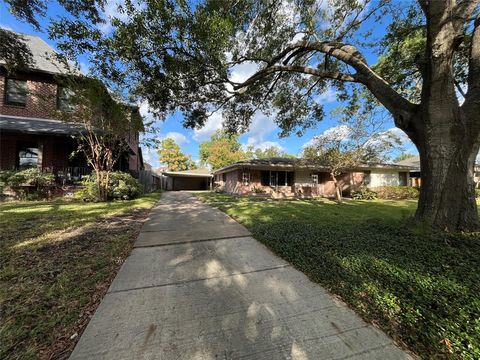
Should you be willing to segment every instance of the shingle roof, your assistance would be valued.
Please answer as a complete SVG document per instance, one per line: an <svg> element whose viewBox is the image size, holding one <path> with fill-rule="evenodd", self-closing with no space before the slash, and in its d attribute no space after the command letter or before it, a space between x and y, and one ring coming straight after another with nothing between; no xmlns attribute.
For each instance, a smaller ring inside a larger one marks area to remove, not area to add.
<svg viewBox="0 0 480 360"><path fill-rule="evenodd" d="M178 171L163 171L162 174L169 176L173 176L171 175L177 176L181 176L202 177L212 177L211 172L209 169L203 168L197 168L197 169Z"/></svg>
<svg viewBox="0 0 480 360"><path fill-rule="evenodd" d="M70 124L59 120L49 119L39 119L35 118L0 115L0 131L13 131L27 133L58 135L74 135L79 133L81 129L80 125Z"/></svg>
<svg viewBox="0 0 480 360"><path fill-rule="evenodd" d="M255 159L240 161L217 170L213 173L219 173L224 172L228 170L240 167L248 166L253 167L273 167L300 168L311 168L320 169L324 168L319 164L307 159L297 158L266 158L264 159ZM410 168L404 165L380 163L374 164L363 164L357 167L360 169L381 168L386 169L392 169L407 170Z"/></svg>
<svg viewBox="0 0 480 360"><path fill-rule="evenodd" d="M67 66L57 58L57 54L55 50L43 40L40 37L14 32L19 36L20 40L23 40L30 50L33 58L33 65L32 63L29 69L52 74L66 74L70 71L77 71L71 63L70 68ZM0 59L0 65L5 63L4 59Z"/></svg>
<svg viewBox="0 0 480 360"><path fill-rule="evenodd" d="M394 164L398 165L410 167L413 169L420 169L420 160L419 156L413 156L406 159L397 162Z"/></svg>

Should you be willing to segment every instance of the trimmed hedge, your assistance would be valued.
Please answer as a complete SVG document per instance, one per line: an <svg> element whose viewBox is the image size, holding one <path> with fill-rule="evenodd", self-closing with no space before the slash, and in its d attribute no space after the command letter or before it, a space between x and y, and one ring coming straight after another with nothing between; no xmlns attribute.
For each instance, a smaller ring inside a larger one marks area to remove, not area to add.
<svg viewBox="0 0 480 360"><path fill-rule="evenodd" d="M418 199L419 195L419 189L415 187L407 186L385 186L381 187L375 188L375 192L378 194L378 198L381 199L404 200L409 199Z"/></svg>
<svg viewBox="0 0 480 360"><path fill-rule="evenodd" d="M0 171L0 192L3 192L5 188L9 188L13 190L17 196L23 199L32 200L42 199L48 197L48 192L51 187L55 185L55 178L53 174L48 172L43 172L36 168L31 168L18 171L12 170Z"/></svg>
<svg viewBox="0 0 480 360"><path fill-rule="evenodd" d="M136 198L143 193L142 185L128 173L120 172L111 172L109 177L108 200L128 200ZM84 177L81 183L84 187L77 191L75 195L76 197L85 201L96 201L99 199L98 194L98 187L95 173L85 177Z"/></svg>
<svg viewBox="0 0 480 360"><path fill-rule="evenodd" d="M373 191L367 188L361 188L360 190L352 192L352 196L351 194L352 199L357 200L374 200L378 198L378 195L376 191Z"/></svg>

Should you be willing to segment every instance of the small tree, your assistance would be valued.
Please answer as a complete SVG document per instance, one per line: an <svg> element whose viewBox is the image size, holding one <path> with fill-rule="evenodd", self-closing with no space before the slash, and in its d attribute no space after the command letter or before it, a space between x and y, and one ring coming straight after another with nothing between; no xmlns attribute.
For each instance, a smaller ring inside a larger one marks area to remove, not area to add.
<svg viewBox="0 0 480 360"><path fill-rule="evenodd" d="M289 154L281 149L280 147L276 146L273 145L264 149L257 148L253 153L255 157L255 158L259 159L272 158L281 158L283 157L290 158L295 156Z"/></svg>
<svg viewBox="0 0 480 360"><path fill-rule="evenodd" d="M113 97L102 83L98 80L79 75L65 77L59 80L64 96L68 101L68 106L61 107L60 114L63 120L78 126L78 133L74 136L78 142L77 152L82 153L89 164L95 172L98 188L98 200L107 201L109 177L115 165L124 154L130 150L127 140L129 136L143 129L142 120L137 108L126 104Z"/></svg>
<svg viewBox="0 0 480 360"><path fill-rule="evenodd" d="M408 152L401 152L400 154L395 157L393 161L396 163L397 162L405 160L411 158L416 157L416 155L412 153Z"/></svg>
<svg viewBox="0 0 480 360"><path fill-rule="evenodd" d="M246 153L242 151L241 145L238 140L238 135L230 134L221 130L216 131L210 139L200 144L199 149L200 159L204 164L208 164L215 170L247 158Z"/></svg>
<svg viewBox="0 0 480 360"><path fill-rule="evenodd" d="M307 147L303 150L303 157L311 161L313 160L317 165L327 169L335 185L335 196L338 203L342 202L341 190L338 177L341 173L364 164L386 161L388 152L394 149L394 147L400 145L400 139L392 132L388 131L386 132L378 131L376 127L367 124L364 120L358 118L351 121L343 121L339 126L326 130L322 135L315 137Z"/></svg>
<svg viewBox="0 0 480 360"><path fill-rule="evenodd" d="M160 142L160 146L158 152L160 158L160 162L167 164L168 170L175 171L180 171L184 170L195 169L196 165L194 161L188 156L182 153L180 147L174 140L170 138L166 138Z"/></svg>

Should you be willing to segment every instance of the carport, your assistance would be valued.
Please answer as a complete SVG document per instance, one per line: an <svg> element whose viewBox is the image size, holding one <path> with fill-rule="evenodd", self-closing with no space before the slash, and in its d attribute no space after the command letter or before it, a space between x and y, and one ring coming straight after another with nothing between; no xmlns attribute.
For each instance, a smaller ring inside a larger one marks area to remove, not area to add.
<svg viewBox="0 0 480 360"><path fill-rule="evenodd" d="M181 171L165 171L161 173L165 177L164 184L164 190L174 191L185 190L207 190L211 189L213 175L210 172L210 170L203 168L198 169Z"/></svg>

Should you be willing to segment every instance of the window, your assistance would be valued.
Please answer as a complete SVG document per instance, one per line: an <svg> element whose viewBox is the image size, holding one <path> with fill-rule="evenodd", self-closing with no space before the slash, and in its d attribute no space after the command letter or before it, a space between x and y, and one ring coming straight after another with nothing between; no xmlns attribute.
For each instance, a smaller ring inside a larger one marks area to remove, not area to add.
<svg viewBox="0 0 480 360"><path fill-rule="evenodd" d="M399 185L402 186L407 186L408 180L408 173L406 172L399 172Z"/></svg>
<svg viewBox="0 0 480 360"><path fill-rule="evenodd" d="M38 166L38 145L34 143L24 143L26 144L21 144L18 148L17 156L18 166L19 169L24 169Z"/></svg>
<svg viewBox="0 0 480 360"><path fill-rule="evenodd" d="M371 172L369 171L365 171L364 174L364 181L363 181L366 186L370 185L371 179Z"/></svg>
<svg viewBox="0 0 480 360"><path fill-rule="evenodd" d="M294 173L285 171L261 171L261 182L262 186L292 186L294 182Z"/></svg>
<svg viewBox="0 0 480 360"><path fill-rule="evenodd" d="M226 182L226 173L223 173L222 176L222 181L225 182Z"/></svg>
<svg viewBox="0 0 480 360"><path fill-rule="evenodd" d="M319 181L318 182L319 178L318 180L318 174L312 174L311 176L312 182L313 184L318 185Z"/></svg>
<svg viewBox="0 0 480 360"><path fill-rule="evenodd" d="M243 172L242 177L242 181L244 185L248 185L250 182L250 173L248 172Z"/></svg>
<svg viewBox="0 0 480 360"><path fill-rule="evenodd" d="M6 104L11 105L22 106L26 106L27 94L27 82L24 80L10 79L6 79L6 94L5 96Z"/></svg>
<svg viewBox="0 0 480 360"><path fill-rule="evenodd" d="M57 109L62 111L69 112L73 111L73 106L71 102L71 98L73 94L73 92L65 87L59 87L61 86L57 87Z"/></svg>

